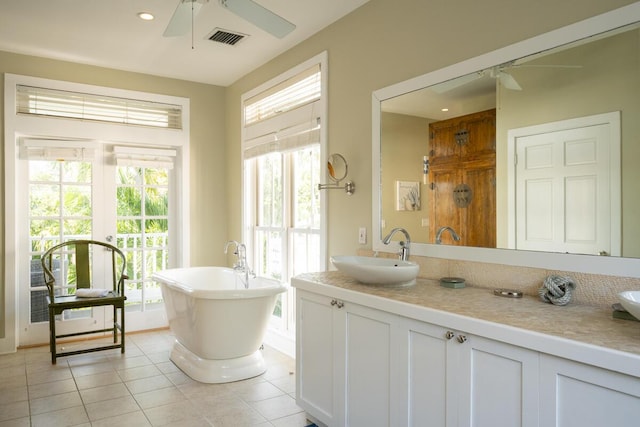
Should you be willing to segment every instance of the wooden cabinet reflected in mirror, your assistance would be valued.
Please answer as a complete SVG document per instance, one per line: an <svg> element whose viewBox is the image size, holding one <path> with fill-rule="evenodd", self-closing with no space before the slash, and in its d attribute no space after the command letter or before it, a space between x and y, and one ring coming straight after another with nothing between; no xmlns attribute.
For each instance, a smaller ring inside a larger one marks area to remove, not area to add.
<svg viewBox="0 0 640 427"><path fill-rule="evenodd" d="M451 227L461 239L455 241L451 233L441 233L441 244L496 248L496 201L495 197L496 171L496 116L494 109L429 123L429 159L430 163L428 191L430 212L429 243L435 243L438 232L442 227Z"/></svg>

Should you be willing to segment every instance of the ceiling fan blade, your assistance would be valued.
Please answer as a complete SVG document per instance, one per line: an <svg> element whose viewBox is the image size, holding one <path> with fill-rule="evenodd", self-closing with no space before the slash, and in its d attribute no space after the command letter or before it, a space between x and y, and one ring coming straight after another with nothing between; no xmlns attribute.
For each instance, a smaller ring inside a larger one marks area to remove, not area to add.
<svg viewBox="0 0 640 427"><path fill-rule="evenodd" d="M220 0L220 4L232 12L278 38L283 38L297 27L294 24L275 14L269 10L251 0Z"/></svg>
<svg viewBox="0 0 640 427"><path fill-rule="evenodd" d="M509 68L556 68L575 69L579 69L583 67L580 65L562 65L546 64L548 65L540 64L513 64L515 65L510 65Z"/></svg>
<svg viewBox="0 0 640 427"><path fill-rule="evenodd" d="M522 88L517 82L514 77L507 73L503 71L498 71L497 76L502 85L506 88L512 90L522 90Z"/></svg>
<svg viewBox="0 0 640 427"><path fill-rule="evenodd" d="M180 1L172 17L163 34L164 37L172 37L186 35L192 27L192 20L199 12L201 8L208 0L180 0Z"/></svg>

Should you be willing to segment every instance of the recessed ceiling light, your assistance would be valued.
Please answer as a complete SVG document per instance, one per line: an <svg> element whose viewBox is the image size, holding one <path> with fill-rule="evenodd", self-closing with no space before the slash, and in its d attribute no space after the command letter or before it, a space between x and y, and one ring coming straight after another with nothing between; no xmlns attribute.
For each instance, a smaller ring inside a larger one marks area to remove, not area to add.
<svg viewBox="0 0 640 427"><path fill-rule="evenodd" d="M140 19L147 21L153 20L154 19L154 15L148 12L140 12L137 14Z"/></svg>
<svg viewBox="0 0 640 427"><path fill-rule="evenodd" d="M441 111L443 112L447 112L450 110L447 108L442 108Z"/></svg>

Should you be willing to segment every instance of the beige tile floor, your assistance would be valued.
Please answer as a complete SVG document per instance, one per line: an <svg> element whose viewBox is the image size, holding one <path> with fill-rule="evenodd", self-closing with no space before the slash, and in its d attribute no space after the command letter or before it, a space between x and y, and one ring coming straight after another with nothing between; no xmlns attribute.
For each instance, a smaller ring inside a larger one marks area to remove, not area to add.
<svg viewBox="0 0 640 427"><path fill-rule="evenodd" d="M17 353L0 356L0 426L131 426L254 426L299 427L308 425L304 413L295 403L295 361L289 357L268 347L263 350L268 369L259 377L227 384L205 384L194 381L178 369L168 358L174 338L169 330L127 335L127 347L124 356L114 350L60 358L55 366L51 364L48 347L21 349Z"/></svg>

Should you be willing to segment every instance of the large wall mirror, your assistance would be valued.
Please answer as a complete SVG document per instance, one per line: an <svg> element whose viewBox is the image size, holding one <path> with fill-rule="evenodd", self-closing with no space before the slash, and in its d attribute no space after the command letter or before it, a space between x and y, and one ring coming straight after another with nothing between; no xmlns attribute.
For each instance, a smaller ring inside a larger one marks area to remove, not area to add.
<svg viewBox="0 0 640 427"><path fill-rule="evenodd" d="M394 227L405 227L411 235L413 254L551 268L563 268L617 275L640 277L640 73L640 3L628 6L375 92L373 96L373 220L374 250L387 251L395 249L381 243L381 237Z"/></svg>

